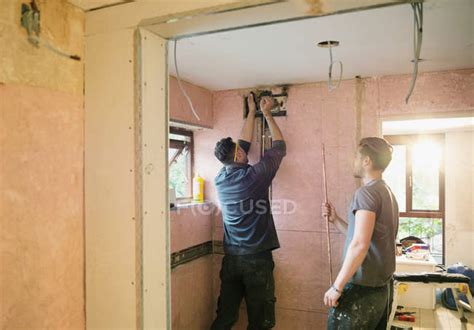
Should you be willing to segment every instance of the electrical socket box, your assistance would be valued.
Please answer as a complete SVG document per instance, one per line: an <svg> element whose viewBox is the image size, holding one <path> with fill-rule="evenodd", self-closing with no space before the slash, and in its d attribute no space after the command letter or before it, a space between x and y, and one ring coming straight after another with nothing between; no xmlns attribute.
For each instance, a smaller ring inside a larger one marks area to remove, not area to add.
<svg viewBox="0 0 474 330"><path fill-rule="evenodd" d="M273 116L277 117L278 116L287 116L287 101L288 97L287 88L279 88L279 91L271 90L261 90L251 91L254 93L254 97L256 104L257 111L256 112L256 117L264 117L260 109L260 101L262 97L266 96L270 96L274 98L274 107L271 111ZM249 95L243 96L244 108L244 118L247 118L249 110L248 108L247 97Z"/></svg>
<svg viewBox="0 0 474 330"><path fill-rule="evenodd" d="M36 40L30 37L34 36L39 37L40 31L40 13L35 1L32 1L30 5L23 3L21 6L21 26L25 28L27 31L29 39L27 40L37 47L39 46L39 42Z"/></svg>

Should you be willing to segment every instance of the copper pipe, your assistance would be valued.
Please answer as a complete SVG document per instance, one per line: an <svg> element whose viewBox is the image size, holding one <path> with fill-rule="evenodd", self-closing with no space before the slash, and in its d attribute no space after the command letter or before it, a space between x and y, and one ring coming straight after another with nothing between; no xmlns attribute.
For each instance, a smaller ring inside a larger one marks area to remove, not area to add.
<svg viewBox="0 0 474 330"><path fill-rule="evenodd" d="M327 248L328 252L329 272L330 285L332 285L332 281L333 277L332 272L332 260L330 236L329 223L329 215L325 215L326 228ZM325 151L325 147L323 143L322 145L322 159L323 175L324 197L324 201L327 206L328 203L327 179L326 172Z"/></svg>

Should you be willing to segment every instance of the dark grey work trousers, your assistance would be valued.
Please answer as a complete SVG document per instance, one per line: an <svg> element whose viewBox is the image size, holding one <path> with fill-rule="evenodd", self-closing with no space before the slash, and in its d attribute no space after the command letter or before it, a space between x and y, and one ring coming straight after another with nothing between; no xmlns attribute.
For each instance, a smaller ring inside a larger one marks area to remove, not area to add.
<svg viewBox="0 0 474 330"><path fill-rule="evenodd" d="M231 329L238 319L240 305L243 297L246 301L248 320L248 330L271 329L275 324L275 303L276 299L274 294L275 288L273 273L274 265L271 251L268 251L253 255L243 255L241 256L229 255L224 256L220 273L221 285L216 318L211 327L212 330L226 330Z"/></svg>
<svg viewBox="0 0 474 330"><path fill-rule="evenodd" d="M385 330L387 325L393 299L393 280L386 285L381 287L372 287L357 285L350 283L346 285L340 298L338 306L330 310L328 317L328 323L327 328L330 330L347 330L351 329L364 330Z"/></svg>

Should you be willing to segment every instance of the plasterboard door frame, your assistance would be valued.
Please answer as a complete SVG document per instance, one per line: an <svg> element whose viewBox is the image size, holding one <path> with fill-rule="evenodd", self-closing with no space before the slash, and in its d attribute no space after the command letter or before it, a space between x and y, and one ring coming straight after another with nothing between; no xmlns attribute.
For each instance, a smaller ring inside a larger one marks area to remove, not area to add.
<svg viewBox="0 0 474 330"><path fill-rule="evenodd" d="M138 199L141 203L139 212L142 226L140 231L142 251L138 253L137 263L141 263L141 291L139 314L141 309L142 318L138 317L138 327L146 329L170 329L170 291L169 286L170 280L169 217L168 188L168 81L167 66L167 41L153 33L141 28L137 30L137 77L136 82L138 111L137 112L137 137L138 162L137 166L140 170L138 178Z"/></svg>
<svg viewBox="0 0 474 330"><path fill-rule="evenodd" d="M86 329L135 328L137 321L136 307L137 303L136 243L136 194L135 143L133 127L134 123L134 70L133 63L135 36L134 29L125 29L105 34L99 34L86 37L85 94L85 145L84 166L85 264Z"/></svg>

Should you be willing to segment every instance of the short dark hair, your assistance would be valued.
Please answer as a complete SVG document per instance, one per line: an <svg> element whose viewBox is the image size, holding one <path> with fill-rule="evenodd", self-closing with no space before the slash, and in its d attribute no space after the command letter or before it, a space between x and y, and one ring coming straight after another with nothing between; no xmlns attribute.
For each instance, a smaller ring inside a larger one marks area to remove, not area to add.
<svg viewBox="0 0 474 330"><path fill-rule="evenodd" d="M225 165L226 165L230 164L234 162L234 156L236 145L233 141L231 137L226 137L228 138L224 138L217 142L214 151L216 158L220 161Z"/></svg>
<svg viewBox="0 0 474 330"><path fill-rule="evenodd" d="M393 148L385 139L376 137L367 137L360 140L358 150L362 156L368 156L371 160L373 164L373 169L384 171L392 160L392 156Z"/></svg>

